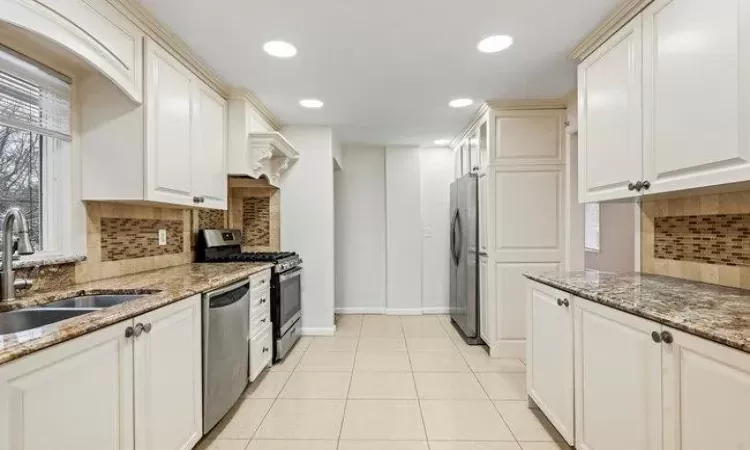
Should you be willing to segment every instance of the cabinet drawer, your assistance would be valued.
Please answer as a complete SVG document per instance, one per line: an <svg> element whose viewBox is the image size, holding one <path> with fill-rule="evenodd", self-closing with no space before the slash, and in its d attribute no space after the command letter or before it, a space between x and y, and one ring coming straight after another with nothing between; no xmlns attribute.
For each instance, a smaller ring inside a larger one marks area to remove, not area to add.
<svg viewBox="0 0 750 450"><path fill-rule="evenodd" d="M272 358L273 340L271 324L268 324L261 332L250 341L249 380L253 382L266 366L267 367L271 362Z"/></svg>
<svg viewBox="0 0 750 450"><path fill-rule="evenodd" d="M249 337L252 338L260 334L260 333L267 325L271 323L270 306L267 302L260 307L250 311Z"/></svg>
<svg viewBox="0 0 750 450"><path fill-rule="evenodd" d="M251 286L251 290L255 291L256 290L261 290L270 287L271 271L267 270L260 273L252 275L250 279Z"/></svg>
<svg viewBox="0 0 750 450"><path fill-rule="evenodd" d="M269 306L271 298L270 288L266 288L264 289L252 290L250 300L250 311L254 311L254 310Z"/></svg>

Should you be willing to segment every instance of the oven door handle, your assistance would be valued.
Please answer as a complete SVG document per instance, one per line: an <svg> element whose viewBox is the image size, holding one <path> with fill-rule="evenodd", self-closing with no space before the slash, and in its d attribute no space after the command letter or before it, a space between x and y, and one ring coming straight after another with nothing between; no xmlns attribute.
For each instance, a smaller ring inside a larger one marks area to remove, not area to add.
<svg viewBox="0 0 750 450"><path fill-rule="evenodd" d="M301 275L302 270L301 266L296 268L290 271L283 273L279 275L279 282L283 282L291 278L298 277Z"/></svg>

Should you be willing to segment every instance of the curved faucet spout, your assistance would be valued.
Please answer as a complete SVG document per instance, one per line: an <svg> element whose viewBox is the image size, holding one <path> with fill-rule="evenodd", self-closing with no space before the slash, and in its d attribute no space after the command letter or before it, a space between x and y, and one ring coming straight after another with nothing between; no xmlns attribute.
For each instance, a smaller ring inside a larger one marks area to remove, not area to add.
<svg viewBox="0 0 750 450"><path fill-rule="evenodd" d="M34 253L30 240L28 224L25 217L19 208L14 207L8 210L4 219L4 242L13 243L13 238L12 234L14 231L18 235L17 250L20 255L29 255ZM5 253L3 255L3 261L7 261Z"/></svg>

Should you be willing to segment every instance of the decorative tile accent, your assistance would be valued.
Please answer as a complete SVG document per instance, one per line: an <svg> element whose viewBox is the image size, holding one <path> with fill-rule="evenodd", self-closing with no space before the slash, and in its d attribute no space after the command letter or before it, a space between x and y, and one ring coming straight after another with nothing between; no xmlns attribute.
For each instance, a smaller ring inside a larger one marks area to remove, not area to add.
<svg viewBox="0 0 750 450"><path fill-rule="evenodd" d="M718 214L716 215L698 215L655 217L654 222L654 254L656 258L732 266L750 266L750 214Z"/></svg>
<svg viewBox="0 0 750 450"><path fill-rule="evenodd" d="M197 229L221 229L226 228L225 222L226 212L222 210L197 210Z"/></svg>
<svg viewBox="0 0 750 450"><path fill-rule="evenodd" d="M101 218L100 226L101 232L101 261L113 261L162 255L177 254L183 252L183 232L184 226L183 221L173 220L149 219L117 218ZM167 229L167 245L158 246L158 229Z"/></svg>
<svg viewBox="0 0 750 450"><path fill-rule="evenodd" d="M269 246L271 242L270 235L270 197L247 197L242 200L243 212L242 210L243 233L244 238L243 243L246 246L259 247Z"/></svg>

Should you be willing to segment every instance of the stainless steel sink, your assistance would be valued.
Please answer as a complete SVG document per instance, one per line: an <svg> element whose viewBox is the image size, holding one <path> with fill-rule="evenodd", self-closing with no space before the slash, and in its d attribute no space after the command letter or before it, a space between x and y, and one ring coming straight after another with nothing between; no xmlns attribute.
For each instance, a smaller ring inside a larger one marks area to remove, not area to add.
<svg viewBox="0 0 750 450"><path fill-rule="evenodd" d="M88 309L81 308L79 309L26 309L4 313L0 313L0 335L15 333L40 327L98 310L90 308Z"/></svg>
<svg viewBox="0 0 750 450"><path fill-rule="evenodd" d="M93 308L98 309L110 307L140 298L144 295L138 294L108 294L106 295L87 295L69 298L57 301L40 306L40 308L70 308L74 309L83 308Z"/></svg>

